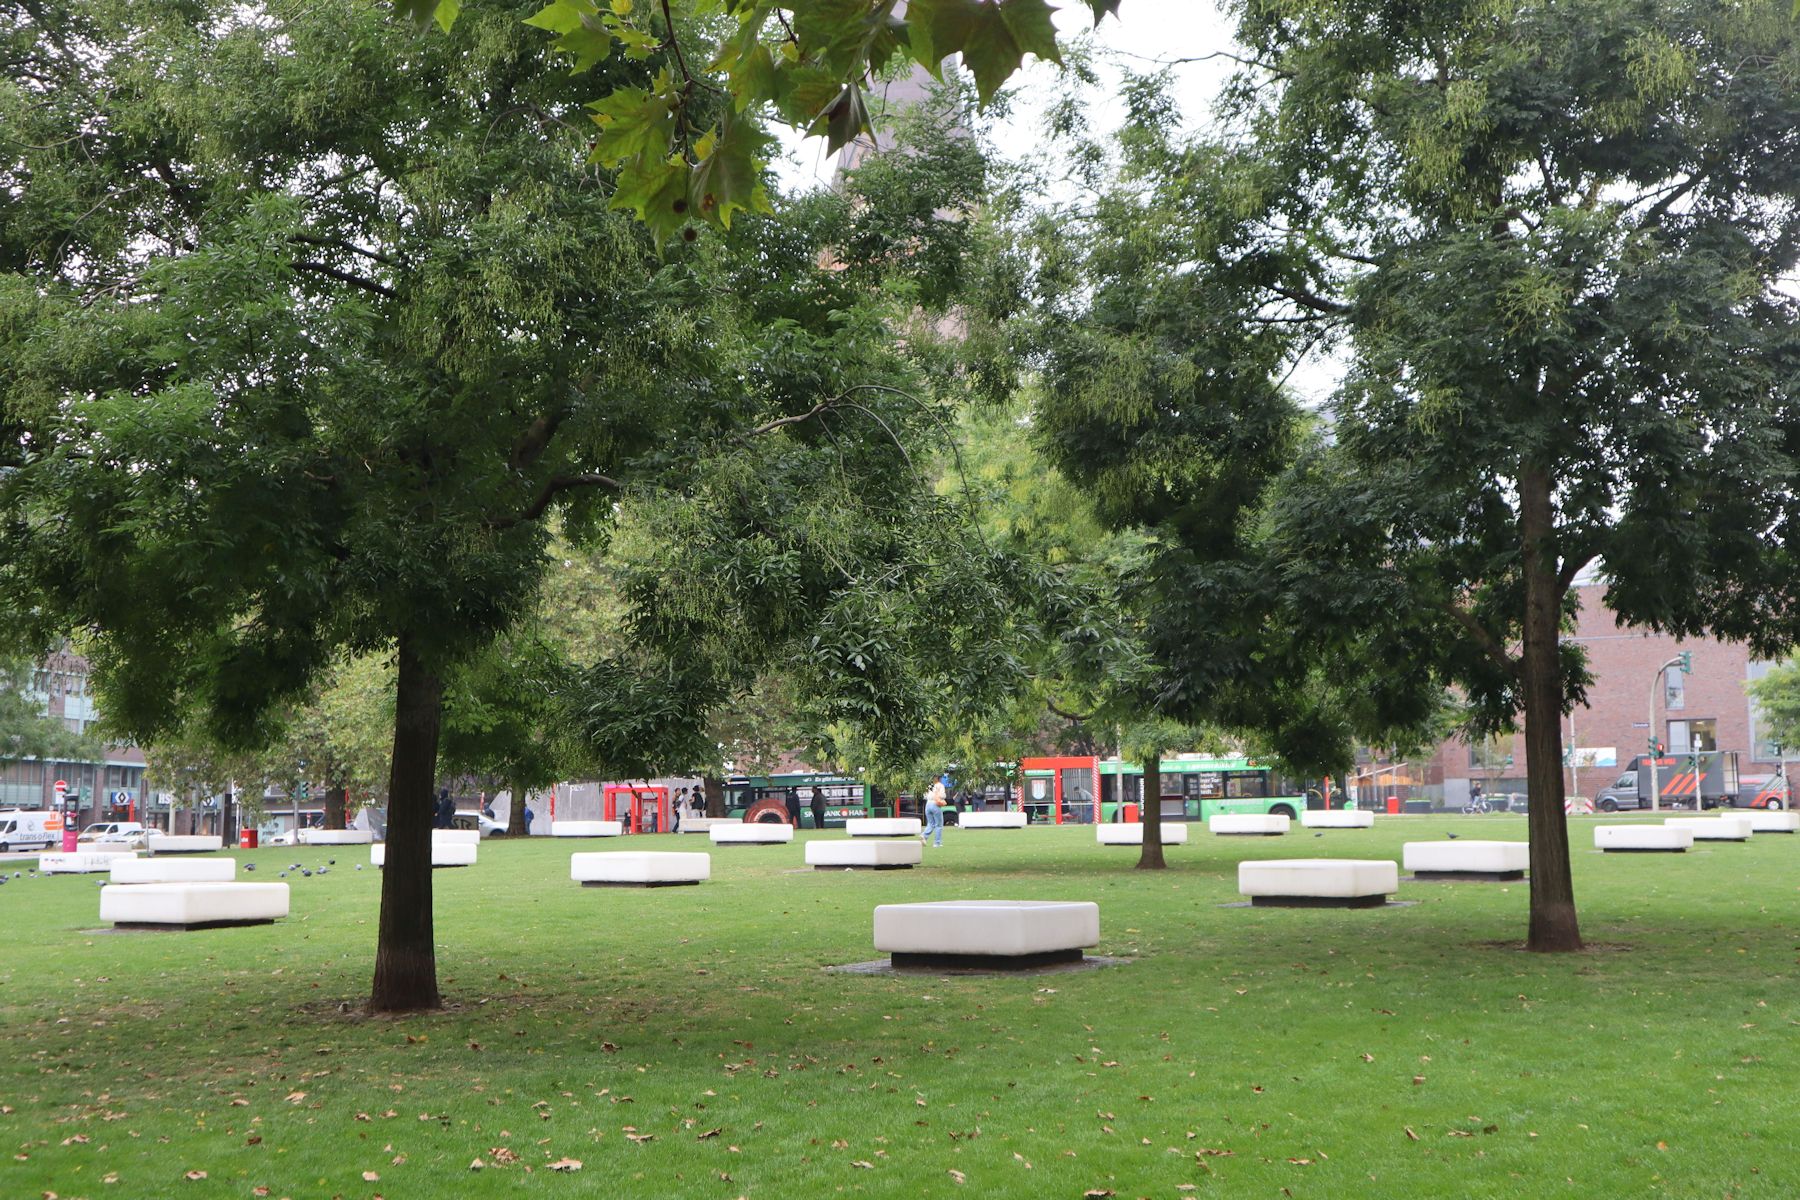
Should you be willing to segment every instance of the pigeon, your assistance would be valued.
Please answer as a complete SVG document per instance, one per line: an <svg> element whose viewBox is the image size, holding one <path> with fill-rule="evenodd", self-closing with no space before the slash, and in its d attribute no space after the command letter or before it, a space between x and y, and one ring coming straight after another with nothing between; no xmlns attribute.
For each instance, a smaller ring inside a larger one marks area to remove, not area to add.
<svg viewBox="0 0 1800 1200"><path fill-rule="evenodd" d="M328 872L328 868L322 867L316 869L316 873L322 876Z"/></svg>
<svg viewBox="0 0 1800 1200"><path fill-rule="evenodd" d="M310 869L303 869L302 873L304 877L310 877L313 875L313 871Z"/></svg>
<svg viewBox="0 0 1800 1200"><path fill-rule="evenodd" d="M281 871L279 877L285 879L288 875L287 871Z"/></svg>
<svg viewBox="0 0 1800 1200"><path fill-rule="evenodd" d="M244 869L248 872L253 872L256 868L256 864L252 862L250 863L246 863Z"/></svg>
<svg viewBox="0 0 1800 1200"><path fill-rule="evenodd" d="M327 864L333 866L337 865L335 859L329 859Z"/></svg>
<svg viewBox="0 0 1800 1200"><path fill-rule="evenodd" d="M108 880L98 880L96 882L97 886L102 887L107 886Z"/></svg>
<svg viewBox="0 0 1800 1200"><path fill-rule="evenodd" d="M1325 834L1317 832L1314 834L1315 838L1322 838Z"/></svg>
<svg viewBox="0 0 1800 1200"><path fill-rule="evenodd" d="M1459 835L1453 832L1446 832L1445 836L1449 839L1453 840L1457 839Z"/></svg>
<svg viewBox="0 0 1800 1200"><path fill-rule="evenodd" d="M356 870L362 871L364 864L356 864Z"/></svg>

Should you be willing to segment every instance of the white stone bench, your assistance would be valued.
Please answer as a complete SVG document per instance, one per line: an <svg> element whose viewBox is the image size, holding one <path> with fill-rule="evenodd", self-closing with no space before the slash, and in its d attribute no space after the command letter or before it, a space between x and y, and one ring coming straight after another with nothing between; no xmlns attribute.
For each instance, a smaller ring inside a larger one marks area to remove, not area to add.
<svg viewBox="0 0 1800 1200"><path fill-rule="evenodd" d="M1323 907L1374 907L1383 905L1398 886L1398 867L1392 860L1311 859L1245 861L1239 864L1239 893L1249 897L1253 906Z"/></svg>
<svg viewBox="0 0 1800 1200"><path fill-rule="evenodd" d="M158 883L201 882L230 882L236 877L236 860L228 857L205 859L169 859L125 857L114 857L111 866L110 883L134 885Z"/></svg>
<svg viewBox="0 0 1800 1200"><path fill-rule="evenodd" d="M586 821L557 821L552 823L551 832L552 837L587 838L610 837L619 837L623 835L623 823L616 820L588 820Z"/></svg>
<svg viewBox="0 0 1800 1200"><path fill-rule="evenodd" d="M1021 829L1027 826L1027 814L1023 811L967 811L960 814L957 821L957 827L964 830L981 829Z"/></svg>
<svg viewBox="0 0 1800 1200"><path fill-rule="evenodd" d="M1403 867L1418 880L1514 880L1523 878L1529 864L1529 844L1524 842L1476 840L1446 840L1430 842L1408 842L1403 845Z"/></svg>
<svg viewBox="0 0 1800 1200"><path fill-rule="evenodd" d="M820 870L857 869L889 870L894 869L909 869L923 862L923 845L918 839L876 840L866 838L859 840L818 839L805 844L805 862Z"/></svg>
<svg viewBox="0 0 1800 1200"><path fill-rule="evenodd" d="M1208 818L1207 824L1210 832L1216 835L1239 836L1282 836L1289 831L1290 821L1287 816L1276 814L1227 814L1221 813Z"/></svg>
<svg viewBox="0 0 1800 1200"><path fill-rule="evenodd" d="M847 818L845 825L846 834L851 837L920 837L923 831L923 825L921 819L909 817L888 818Z"/></svg>
<svg viewBox="0 0 1800 1200"><path fill-rule="evenodd" d="M1364 829L1374 827L1375 813L1371 810L1347 809L1319 810L1306 809L1301 812L1300 819L1302 826L1309 829Z"/></svg>
<svg viewBox="0 0 1800 1200"><path fill-rule="evenodd" d="M1754 830L1750 818L1743 816L1724 815L1713 817L1687 817L1665 818L1664 826L1692 829L1695 841L1747 841L1753 836Z"/></svg>
<svg viewBox="0 0 1800 1200"><path fill-rule="evenodd" d="M473 866L477 861L478 845L472 842L447 842L434 839L431 850L431 867L438 868ZM384 867L386 843L378 843L371 846L371 864L378 868Z"/></svg>
<svg viewBox="0 0 1800 1200"><path fill-rule="evenodd" d="M357 829L336 830L304 829L300 833L300 840L302 844L318 846L350 845L372 844L374 840L372 831Z"/></svg>
<svg viewBox="0 0 1800 1200"><path fill-rule="evenodd" d="M458 844L479 845L481 838L481 831L474 829L433 829L431 832L434 845L449 844Z"/></svg>
<svg viewBox="0 0 1800 1200"><path fill-rule="evenodd" d="M222 838L218 836L194 835L169 835L153 833L147 837L147 850L152 854L185 854L219 852L222 848Z"/></svg>
<svg viewBox="0 0 1800 1200"><path fill-rule="evenodd" d="M268 923L289 916L289 887L286 883L240 882L185 882L181 883L151 883L122 887L107 887L101 891L100 919L121 928L170 928L187 930Z"/></svg>
<svg viewBox="0 0 1800 1200"><path fill-rule="evenodd" d="M762 822L746 823L740 822L735 824L714 824L707 832L714 845L751 845L784 844L793 841L794 826L779 822Z"/></svg>
<svg viewBox="0 0 1800 1200"><path fill-rule="evenodd" d="M94 851L83 851L71 853L55 852L41 853L38 857L38 872L44 875L70 873L100 873L110 871L114 861L123 858L136 858L135 851L125 848Z"/></svg>
<svg viewBox="0 0 1800 1200"><path fill-rule="evenodd" d="M736 825L744 823L741 817L724 817L714 818L702 816L698 817L686 817L681 821L679 832L683 834L699 834L708 833L713 827L725 825Z"/></svg>
<svg viewBox="0 0 1800 1200"><path fill-rule="evenodd" d="M895 967L998 967L1016 969L1058 962L1080 961L1083 950L1099 943L1098 904L1087 902L989 900L959 900L877 906L874 912L874 942L877 950L889 954Z"/></svg>
<svg viewBox="0 0 1800 1200"><path fill-rule="evenodd" d="M1800 811L1755 809L1746 811L1745 815L1751 822L1753 830L1757 833L1800 833Z"/></svg>
<svg viewBox="0 0 1800 1200"><path fill-rule="evenodd" d="M1097 824L1095 828L1097 843L1103 845L1142 846L1144 838L1144 824L1135 822L1129 823L1110 822ZM1161 822L1161 838L1164 845L1186 844L1188 840L1188 825L1184 822Z"/></svg>
<svg viewBox="0 0 1800 1200"><path fill-rule="evenodd" d="M703 852L610 851L571 854L571 878L585 886L621 886L652 887L694 885L710 878L710 855Z"/></svg>
<svg viewBox="0 0 1800 1200"><path fill-rule="evenodd" d="M1693 831L1688 828L1644 823L1596 826L1594 830L1595 847L1603 852L1685 852L1693 845L1694 837Z"/></svg>

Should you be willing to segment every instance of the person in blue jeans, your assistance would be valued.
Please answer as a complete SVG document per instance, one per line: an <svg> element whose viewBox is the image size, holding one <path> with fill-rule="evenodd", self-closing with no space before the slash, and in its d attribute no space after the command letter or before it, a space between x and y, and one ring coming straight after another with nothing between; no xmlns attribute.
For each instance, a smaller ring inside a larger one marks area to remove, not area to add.
<svg viewBox="0 0 1800 1200"><path fill-rule="evenodd" d="M945 787L941 779L934 782L925 794L925 829L921 836L922 843L930 839L934 846L941 847L943 843L943 811L946 795Z"/></svg>

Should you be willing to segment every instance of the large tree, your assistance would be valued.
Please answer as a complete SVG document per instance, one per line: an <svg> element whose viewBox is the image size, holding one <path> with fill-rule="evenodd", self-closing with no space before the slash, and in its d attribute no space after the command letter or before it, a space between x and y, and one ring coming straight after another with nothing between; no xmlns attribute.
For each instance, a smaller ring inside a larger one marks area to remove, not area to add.
<svg viewBox="0 0 1800 1200"><path fill-rule="evenodd" d="M577 86L544 64L547 47L510 4L472 10L448 37L419 38L362 6L121 2L8 11L0 30L11 64L0 119L19 133L0 168L7 198L0 322L11 472L5 480L7 585L45 622L88 628L114 716L146 740L199 710L223 740L266 741L275 709L345 651L390 653L396 666L387 859L371 1006L384 1011L437 1005L428 829L446 682L529 609L548 561L546 520L559 514L572 537L600 537L625 501L665 489L678 495L704 463L790 442L874 503L898 493L906 452L891 439L859 437L855 456L822 451L854 421L901 424L898 399L852 387L889 370L890 327L846 301L822 329L761 323L732 297L757 292L772 257L819 272L817 243L770 224L763 244L700 244L662 258L637 224L611 208L615 181L585 163ZM744 499L779 510L775 484L748 474L735 482ZM620 84L647 79L661 59L606 63Z"/></svg>

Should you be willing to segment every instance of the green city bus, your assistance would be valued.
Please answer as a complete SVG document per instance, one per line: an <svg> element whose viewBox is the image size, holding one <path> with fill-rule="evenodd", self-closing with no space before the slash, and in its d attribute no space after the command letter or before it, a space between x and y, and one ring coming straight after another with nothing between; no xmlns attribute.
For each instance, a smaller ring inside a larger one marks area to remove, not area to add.
<svg viewBox="0 0 1800 1200"><path fill-rule="evenodd" d="M1276 814L1296 818L1308 805L1304 788L1281 776L1272 766L1244 756L1216 757L1177 753L1161 760L1161 819L1202 821L1216 813ZM1119 820L1121 805L1134 805L1140 817L1144 814L1141 764L1087 756L1066 756L1050 758L1027 758L1020 764L1022 805L1034 821L1053 823L1087 823Z"/></svg>

